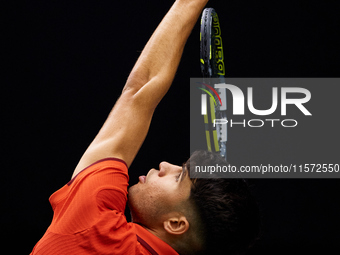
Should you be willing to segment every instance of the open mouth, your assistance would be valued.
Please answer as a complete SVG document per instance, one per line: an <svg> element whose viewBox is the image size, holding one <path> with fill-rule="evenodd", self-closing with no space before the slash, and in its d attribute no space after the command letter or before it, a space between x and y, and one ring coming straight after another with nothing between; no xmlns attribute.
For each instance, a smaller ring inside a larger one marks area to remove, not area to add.
<svg viewBox="0 0 340 255"><path fill-rule="evenodd" d="M141 183L145 183L146 180L146 176L144 175L140 176L139 175L139 180Z"/></svg>

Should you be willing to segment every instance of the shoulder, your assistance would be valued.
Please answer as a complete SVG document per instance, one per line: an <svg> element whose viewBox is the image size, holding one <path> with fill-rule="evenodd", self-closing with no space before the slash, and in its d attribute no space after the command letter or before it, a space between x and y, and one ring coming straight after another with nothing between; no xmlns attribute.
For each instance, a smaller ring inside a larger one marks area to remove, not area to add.
<svg viewBox="0 0 340 255"><path fill-rule="evenodd" d="M123 215L126 206L128 181L127 168L126 164L121 160L113 158L106 158L98 161L85 168L69 182L53 194L49 199L54 212L54 217L51 225L56 233L72 234L87 229L102 217L104 212L111 213L114 211Z"/></svg>
<svg viewBox="0 0 340 255"><path fill-rule="evenodd" d="M54 211L58 205L69 206L76 201L78 206L86 204L102 204L103 200L109 200L110 196L120 197L122 201L126 201L128 183L129 179L127 167L126 163L123 160L115 158L104 158L93 163L82 170L65 185L63 187L52 194L49 200Z"/></svg>

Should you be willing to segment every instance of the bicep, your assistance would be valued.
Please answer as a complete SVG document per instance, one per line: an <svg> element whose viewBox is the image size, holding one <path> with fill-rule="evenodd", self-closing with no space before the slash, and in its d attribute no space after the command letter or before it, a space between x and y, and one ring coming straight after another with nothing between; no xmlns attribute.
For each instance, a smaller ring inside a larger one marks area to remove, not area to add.
<svg viewBox="0 0 340 255"><path fill-rule="evenodd" d="M129 167L132 162L143 142L147 134L156 103L154 102L155 98L148 97L147 90L135 92L132 90L125 90L116 103L98 134L83 155L74 172L73 177L83 169L94 162L103 158L110 157L115 157L124 160Z"/></svg>

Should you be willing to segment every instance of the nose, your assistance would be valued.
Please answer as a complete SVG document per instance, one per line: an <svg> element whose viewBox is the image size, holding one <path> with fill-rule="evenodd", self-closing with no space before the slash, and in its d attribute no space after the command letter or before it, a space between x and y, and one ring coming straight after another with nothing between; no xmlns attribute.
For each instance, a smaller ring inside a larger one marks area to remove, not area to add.
<svg viewBox="0 0 340 255"><path fill-rule="evenodd" d="M164 176L168 174L174 169L177 169L175 168L176 166L165 161L164 161L159 164L159 174L158 172L159 177L160 177Z"/></svg>

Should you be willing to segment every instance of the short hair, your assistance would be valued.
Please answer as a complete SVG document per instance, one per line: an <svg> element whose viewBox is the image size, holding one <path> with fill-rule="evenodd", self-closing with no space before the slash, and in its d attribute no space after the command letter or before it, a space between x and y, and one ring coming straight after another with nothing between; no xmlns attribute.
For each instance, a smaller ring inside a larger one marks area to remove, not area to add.
<svg viewBox="0 0 340 255"><path fill-rule="evenodd" d="M255 199L250 192L249 186L244 179L236 178L224 179L226 178L191 178L192 182L191 194L189 199L194 205L201 221L198 225L200 226L199 237L202 241L205 250L204 254L242 254L252 246L259 235L261 226L260 221L259 208ZM219 154L206 151L195 151L186 163L186 166L190 173L190 167L216 165L229 165Z"/></svg>

